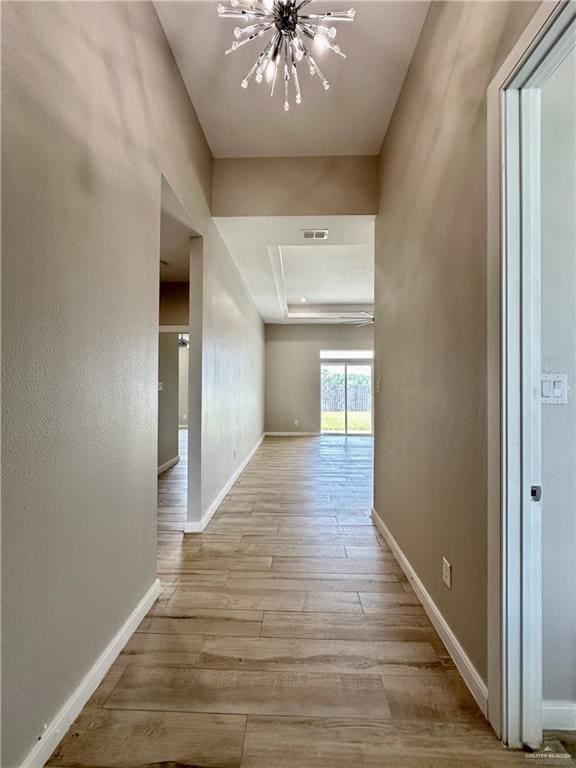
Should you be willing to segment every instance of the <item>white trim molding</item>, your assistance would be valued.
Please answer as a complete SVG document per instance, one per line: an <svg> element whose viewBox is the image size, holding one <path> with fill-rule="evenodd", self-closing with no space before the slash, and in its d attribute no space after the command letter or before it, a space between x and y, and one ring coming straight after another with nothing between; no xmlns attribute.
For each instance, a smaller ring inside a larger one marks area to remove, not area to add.
<svg viewBox="0 0 576 768"><path fill-rule="evenodd" d="M162 589L160 580L156 579L124 623L57 714L45 731L21 764L19 768L41 768L48 760L50 756L103 679L111 666L160 594Z"/></svg>
<svg viewBox="0 0 576 768"><path fill-rule="evenodd" d="M159 333L189 333L190 329L190 325L159 325Z"/></svg>
<svg viewBox="0 0 576 768"><path fill-rule="evenodd" d="M267 250L271 269L274 281L275 290L279 308L283 322L288 318L288 306L284 270L282 256L282 247L275 245L269 245Z"/></svg>
<svg viewBox="0 0 576 768"><path fill-rule="evenodd" d="M178 455L158 466L157 474L159 475L166 471L180 462L180 456Z"/></svg>
<svg viewBox="0 0 576 768"><path fill-rule="evenodd" d="M576 730L576 701L558 701L544 700L542 704L542 724L544 729L555 730Z"/></svg>
<svg viewBox="0 0 576 768"><path fill-rule="evenodd" d="M322 433L318 432L265 432L263 436L270 437L305 437L318 436Z"/></svg>
<svg viewBox="0 0 576 768"><path fill-rule="evenodd" d="M233 474L217 495L203 515L200 521L187 521L184 530L185 533L200 533L204 530L237 479L246 467L260 446L264 438L266 433L264 433Z"/></svg>
<svg viewBox="0 0 576 768"><path fill-rule="evenodd" d="M379 516L374 508L372 508L372 517L375 524L390 547L399 564L409 581L434 627L442 640L471 693L485 717L487 717L488 707L488 688L423 584L384 522Z"/></svg>

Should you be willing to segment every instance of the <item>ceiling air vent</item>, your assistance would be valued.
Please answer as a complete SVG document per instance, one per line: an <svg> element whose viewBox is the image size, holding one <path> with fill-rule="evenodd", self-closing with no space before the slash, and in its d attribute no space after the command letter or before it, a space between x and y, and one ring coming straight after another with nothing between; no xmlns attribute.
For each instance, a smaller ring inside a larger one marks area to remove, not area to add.
<svg viewBox="0 0 576 768"><path fill-rule="evenodd" d="M307 229L302 231L303 239L308 240L327 240L329 231L326 229Z"/></svg>

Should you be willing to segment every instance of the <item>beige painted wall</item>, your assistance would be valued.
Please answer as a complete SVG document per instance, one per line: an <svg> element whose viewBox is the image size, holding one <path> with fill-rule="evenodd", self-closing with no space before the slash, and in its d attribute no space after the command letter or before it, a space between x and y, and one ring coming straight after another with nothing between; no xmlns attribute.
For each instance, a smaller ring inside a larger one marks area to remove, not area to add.
<svg viewBox="0 0 576 768"><path fill-rule="evenodd" d="M483 679L487 673L486 348L486 90L490 80L534 12L539 3L436 2L431 7L380 155L380 212L376 221L375 332L376 378L381 387L375 403L375 506ZM450 592L442 583L441 559L444 554L453 564L453 586Z"/></svg>
<svg viewBox="0 0 576 768"><path fill-rule="evenodd" d="M208 260L204 257L203 303L202 396L203 400L202 421L202 512L206 511L228 480L260 438L264 429L264 325L241 280L222 241L218 237L219 247L208 251ZM194 367L194 350L190 343L191 375ZM190 410L189 419L192 425Z"/></svg>
<svg viewBox="0 0 576 768"><path fill-rule="evenodd" d="M163 326L187 326L189 323L189 282L160 282L159 317L159 323Z"/></svg>
<svg viewBox="0 0 576 768"><path fill-rule="evenodd" d="M266 392L265 427L267 432L319 432L321 415L320 370L320 349L338 350L373 349L373 326L369 325L357 328L347 325L296 324L290 325L266 325ZM295 426L294 420L300 421L299 426Z"/></svg>
<svg viewBox="0 0 576 768"><path fill-rule="evenodd" d="M219 158L214 160L214 172L212 194L213 216L351 215L362 214L375 214L378 210L378 157L353 157Z"/></svg>
<svg viewBox="0 0 576 768"><path fill-rule="evenodd" d="M179 387L179 356L178 333L160 333L159 338L158 371L158 379L162 384L162 388L158 393L158 456L157 463L159 467L168 461L177 457L179 453L178 429Z"/></svg>
<svg viewBox="0 0 576 768"><path fill-rule="evenodd" d="M208 505L261 435L263 424L263 325L210 219L212 158L151 3L4 3L2 9L2 277L3 475L2 482L3 718L3 768L18 765L155 580L158 310L161 173L167 177L204 239L204 309L203 326L204 404L202 436L204 454L203 491Z"/></svg>
<svg viewBox="0 0 576 768"><path fill-rule="evenodd" d="M542 97L542 371L552 373L567 373L570 389L567 405L542 405L543 555L543 684L544 700L576 702L576 335L576 52L573 51L544 86Z"/></svg>

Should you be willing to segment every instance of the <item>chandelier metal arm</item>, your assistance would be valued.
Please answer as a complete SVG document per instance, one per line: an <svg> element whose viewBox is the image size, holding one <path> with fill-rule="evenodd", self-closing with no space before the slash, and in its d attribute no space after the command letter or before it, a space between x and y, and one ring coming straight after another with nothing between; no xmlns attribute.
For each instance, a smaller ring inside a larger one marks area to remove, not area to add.
<svg viewBox="0 0 576 768"><path fill-rule="evenodd" d="M318 14L314 14L300 15L299 18L304 20L339 21L352 22L355 17L355 13L354 9L350 9L346 11L326 12Z"/></svg>
<svg viewBox="0 0 576 768"><path fill-rule="evenodd" d="M241 10L227 9L222 6L218 6L218 14L220 18L233 19L267 18L269 14L254 10Z"/></svg>
<svg viewBox="0 0 576 768"><path fill-rule="evenodd" d="M235 51L241 47L251 42L258 37L260 37L273 25L269 24L263 28L256 32L250 35L243 40L235 40L230 48L225 51L225 55Z"/></svg>
<svg viewBox="0 0 576 768"><path fill-rule="evenodd" d="M249 72L241 83L242 88L247 88L250 81L255 74L258 82L260 82L262 77L262 73L267 61L269 58L276 40L280 33L277 33L268 43L263 50Z"/></svg>
<svg viewBox="0 0 576 768"><path fill-rule="evenodd" d="M346 56L340 48L339 45L332 44L328 38L321 36L323 48L324 47L331 50L342 58L346 58ZM316 33L313 27L306 25L302 25L304 33L313 39L317 38L316 37Z"/></svg>
<svg viewBox="0 0 576 768"><path fill-rule="evenodd" d="M261 29L267 29L271 27L272 23L268 21L250 25L244 28L236 27L234 31L234 37L239 38L247 34L257 31Z"/></svg>

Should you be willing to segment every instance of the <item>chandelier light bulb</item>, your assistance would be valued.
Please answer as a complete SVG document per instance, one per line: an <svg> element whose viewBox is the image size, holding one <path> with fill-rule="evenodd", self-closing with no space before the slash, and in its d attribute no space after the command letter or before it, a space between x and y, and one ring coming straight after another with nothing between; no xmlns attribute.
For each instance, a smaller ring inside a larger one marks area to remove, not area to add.
<svg viewBox="0 0 576 768"><path fill-rule="evenodd" d="M271 96L273 95L279 67L284 74L284 110L289 112L291 97L297 105L303 102L297 65L305 60L311 76L317 76L324 90L328 90L330 86L311 55L307 44L314 42L321 50L329 50L343 58L347 58L339 46L332 43L337 34L337 27L327 25L336 22L350 22L354 20L355 10L324 12L312 13L307 9L313 0L228 0L228 5L221 4L217 6L218 17L229 19L235 19L245 23L244 27L236 26L233 30L234 40L226 53L234 52L243 46L267 34L268 40L250 70L240 83L242 89L247 89L253 76L257 83L262 83L264 76L271 85Z"/></svg>
<svg viewBox="0 0 576 768"><path fill-rule="evenodd" d="M334 39L337 35L337 31L336 27L329 27L322 25L318 25L316 29L316 35L323 35L330 39Z"/></svg>
<svg viewBox="0 0 576 768"><path fill-rule="evenodd" d="M274 76L275 70L276 69L275 64L273 61L269 61L269 62L266 68L266 78L267 82L271 82Z"/></svg>

